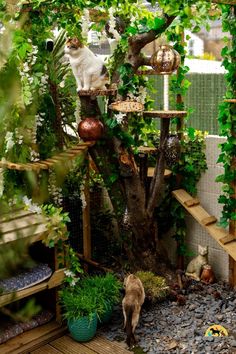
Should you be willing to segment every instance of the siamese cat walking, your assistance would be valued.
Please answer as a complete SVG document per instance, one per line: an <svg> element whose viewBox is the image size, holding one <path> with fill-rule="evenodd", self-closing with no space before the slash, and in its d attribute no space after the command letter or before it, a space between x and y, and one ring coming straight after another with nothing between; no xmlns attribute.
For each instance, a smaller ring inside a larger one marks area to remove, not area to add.
<svg viewBox="0 0 236 354"><path fill-rule="evenodd" d="M85 46L76 38L72 38L67 40L65 46L64 53L68 56L74 76L76 80L77 86L77 92L81 90L106 89L105 85L109 83L108 73L103 61L93 53L90 49Z"/></svg>
<svg viewBox="0 0 236 354"><path fill-rule="evenodd" d="M124 318L124 328L126 332L127 336L126 343L130 347L136 343L136 340L134 335L135 329L138 323L140 315L141 307L144 302L145 296L144 288L140 279L134 275L130 274L125 278L124 283L125 291L125 295L122 301L122 306Z"/></svg>

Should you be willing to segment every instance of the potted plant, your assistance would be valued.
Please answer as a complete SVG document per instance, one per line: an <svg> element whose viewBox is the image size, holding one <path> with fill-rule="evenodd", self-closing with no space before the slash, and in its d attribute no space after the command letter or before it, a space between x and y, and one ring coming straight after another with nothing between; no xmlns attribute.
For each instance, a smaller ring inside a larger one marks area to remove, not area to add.
<svg viewBox="0 0 236 354"><path fill-rule="evenodd" d="M80 286L75 286L73 291L71 287L68 286L60 291L60 299L62 307L63 316L67 321L68 328L70 332L72 337L77 341L82 342L88 341L94 337L96 333L97 325L97 312L101 312L101 309L98 309L97 298L96 299L97 294L96 290L92 289L81 288Z"/></svg>
<svg viewBox="0 0 236 354"><path fill-rule="evenodd" d="M106 273L108 274L84 278L81 282L81 286L85 289L92 289L96 291L97 295L96 299L97 305L97 309L98 319L100 323L105 323L109 321L115 304L119 302L120 296L120 290L122 286L121 282L111 273Z"/></svg>
<svg viewBox="0 0 236 354"><path fill-rule="evenodd" d="M79 276L84 272L81 268L80 263L76 254L72 248L69 248L67 255L67 261L69 269L65 271L64 286L59 293L59 297L62 309L64 319L66 319L68 327L72 337L77 341L82 342L89 341L96 334L97 324L97 311L101 313L101 308L98 308L97 293L96 289L91 288L87 289L80 286L81 281Z"/></svg>

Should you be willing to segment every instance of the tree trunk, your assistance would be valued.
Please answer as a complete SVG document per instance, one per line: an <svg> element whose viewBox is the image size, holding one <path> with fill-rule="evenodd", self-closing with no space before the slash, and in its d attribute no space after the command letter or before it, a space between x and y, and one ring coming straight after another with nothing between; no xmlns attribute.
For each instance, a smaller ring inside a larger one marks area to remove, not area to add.
<svg viewBox="0 0 236 354"><path fill-rule="evenodd" d="M132 268L152 270L156 272L160 264L161 258L160 249L157 235L158 231L157 225L154 219L154 211L157 204L157 200L160 200L164 178L165 162L165 158L164 154L166 138L169 132L169 119L164 119L161 123L161 130L159 152L153 179L150 186L148 196L145 182L145 173L146 169L139 172L135 162L131 148L125 148L121 140L115 137L108 139L104 136L103 140L90 148L90 153L104 179L115 212L122 230L122 219L126 218L126 222L129 226L128 242L125 243L125 250ZM166 16L165 23L158 31L150 30L149 32L136 35L129 38L129 45L127 58L135 73L141 65L149 65L149 59L140 54L142 48L148 43L152 41L170 25L174 18ZM101 113L97 101L95 97L85 96L81 96L81 110L82 118L91 117L101 118ZM114 174L114 170L118 177L116 180L111 182L110 176ZM139 173L143 174L141 179Z"/></svg>
<svg viewBox="0 0 236 354"><path fill-rule="evenodd" d="M123 221L126 209L128 217L128 222L131 232L129 234L129 242L124 242L124 248L132 268L135 269L157 270L161 255L158 247L157 226L153 218L153 213L148 213L147 207L147 202L146 187L141 179L131 151L127 151L122 146L117 138L107 139L105 135L102 140L97 142L89 151L99 171L103 177L106 185L109 186L108 191L122 233ZM87 96L81 96L82 119L91 116L95 116L100 119L101 114L98 105L97 100ZM110 184L110 176L114 171L118 174L118 179ZM164 168L163 158L159 158L159 166L163 166L161 170ZM162 134L162 142L166 136ZM154 205L156 201L152 199ZM168 131L168 127L164 130ZM162 183L162 177L160 184Z"/></svg>

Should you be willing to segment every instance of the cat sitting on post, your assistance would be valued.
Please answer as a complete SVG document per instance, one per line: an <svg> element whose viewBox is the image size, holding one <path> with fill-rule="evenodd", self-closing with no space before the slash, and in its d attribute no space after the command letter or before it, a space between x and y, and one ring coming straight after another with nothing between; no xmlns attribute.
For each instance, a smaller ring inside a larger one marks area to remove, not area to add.
<svg viewBox="0 0 236 354"><path fill-rule="evenodd" d="M204 246L198 245L198 256L197 256L190 261L187 267L186 272L185 274L190 277L198 281L200 281L201 272L204 265L206 265L208 262L208 246Z"/></svg>
<svg viewBox="0 0 236 354"><path fill-rule="evenodd" d="M85 90L106 89L105 85L109 83L109 79L107 70L102 59L98 57L87 47L76 38L69 38L66 42L64 50L65 54L68 56L69 60L74 76L76 80L77 88L77 92L81 90Z"/></svg>

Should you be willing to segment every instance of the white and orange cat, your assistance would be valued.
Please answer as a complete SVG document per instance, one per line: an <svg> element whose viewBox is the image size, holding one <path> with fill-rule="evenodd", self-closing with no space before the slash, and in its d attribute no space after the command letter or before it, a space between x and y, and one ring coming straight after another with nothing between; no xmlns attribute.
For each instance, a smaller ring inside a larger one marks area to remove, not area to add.
<svg viewBox="0 0 236 354"><path fill-rule="evenodd" d="M77 92L81 90L107 89L105 85L109 83L108 73L106 68L102 59L96 56L89 48L85 46L76 38L69 38L66 42L64 52L68 56L74 76L76 80L77 88Z"/></svg>
<svg viewBox="0 0 236 354"><path fill-rule="evenodd" d="M141 281L136 275L130 274L125 278L124 283L125 291L125 295L122 301L122 306L124 318L124 328L126 332L127 336L126 343L130 347L136 343L136 340L134 335L135 329L139 321L140 314L141 308L144 302L145 298L145 293L143 285Z"/></svg>

